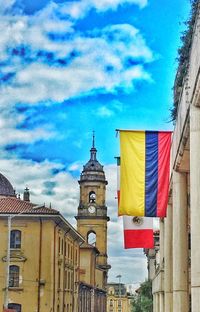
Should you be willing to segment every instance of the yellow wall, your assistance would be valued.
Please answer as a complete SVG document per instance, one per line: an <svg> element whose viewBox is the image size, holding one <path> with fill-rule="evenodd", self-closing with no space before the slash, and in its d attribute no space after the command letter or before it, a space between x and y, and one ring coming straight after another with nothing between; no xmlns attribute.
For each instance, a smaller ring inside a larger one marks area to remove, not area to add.
<svg viewBox="0 0 200 312"><path fill-rule="evenodd" d="M94 249L88 248L81 248L80 251L80 281L92 286L93 287L95 287L95 276L96 258L96 253Z"/></svg>
<svg viewBox="0 0 200 312"><path fill-rule="evenodd" d="M22 305L23 312L32 312L30 311L47 312L52 311L61 312L63 305L68 306L70 312L72 311L72 305L77 306L78 288L77 289L79 258L79 246L77 241L68 233L67 235L64 229L57 227L53 220L41 221L37 218L26 218L24 217L19 220L12 219L12 230L16 229L21 231L22 235L21 244L21 249L11 250L11 255L16 255L17 257L11 259L11 265L18 265L20 268L20 283L19 288L13 289L9 289L9 302L18 303ZM0 253L0 290L5 288L6 257L7 247L7 234L8 228L6 219L1 218L0 223L1 242ZM4 296L4 291L0 291L0 306L3 306ZM39 287L39 278L41 283ZM73 301L73 293L75 299ZM40 310L37 309L40 305Z"/></svg>
<svg viewBox="0 0 200 312"><path fill-rule="evenodd" d="M99 251L102 255L98 256L98 264L107 264L107 257L104 255L107 254L107 220L101 219L95 219L97 220L90 219L84 218L86 219L78 219L77 222L77 226L78 230L85 239L87 239L87 234L93 230L96 234L96 242L95 246L97 247Z"/></svg>
<svg viewBox="0 0 200 312"><path fill-rule="evenodd" d="M128 297L123 297L119 298L114 296L115 295L108 295L107 298L107 312L120 312L119 307L121 307L121 312L131 312L130 299L129 301ZM120 305L119 306L119 301L122 304Z"/></svg>
<svg viewBox="0 0 200 312"><path fill-rule="evenodd" d="M116 295L115 296L115 291L114 287L110 286L108 289L107 296L107 312L131 312L131 308L130 299L125 295L123 295L120 297ZM120 309L121 306L121 311Z"/></svg>

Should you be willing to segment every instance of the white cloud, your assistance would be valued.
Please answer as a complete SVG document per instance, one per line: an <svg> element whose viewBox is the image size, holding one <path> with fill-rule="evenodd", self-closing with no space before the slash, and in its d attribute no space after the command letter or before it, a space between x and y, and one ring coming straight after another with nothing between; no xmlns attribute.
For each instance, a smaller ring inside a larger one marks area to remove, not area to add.
<svg viewBox="0 0 200 312"><path fill-rule="evenodd" d="M112 117L117 114L122 112L126 105L119 101L115 100L114 100L110 102L109 102L105 105L103 105L92 111L93 115L96 116L100 116L98 117L105 119L103 118L108 118Z"/></svg>
<svg viewBox="0 0 200 312"><path fill-rule="evenodd" d="M128 5L137 5L141 8L144 8L147 4L148 0L100 0L102 1L96 0L84 0L77 2L73 1L71 2L67 5L63 6L62 10L64 14L68 14L74 19L79 19L84 17L91 9L95 9L98 12L104 12L108 10L116 10L119 6Z"/></svg>
<svg viewBox="0 0 200 312"><path fill-rule="evenodd" d="M31 160L25 160L14 158L7 158L7 155L5 153L5 157L0 159L0 163L1 173L5 175L9 180L15 189L17 193L23 194L24 186L29 186L31 197L31 201L38 204L45 203L48 208L51 201L52 208L58 209L62 214L64 214L71 223L75 224L74 217L77 211L79 195L79 187L77 179L73 178L72 175L64 171L63 170L63 165L59 163L46 161L38 163ZM51 191L51 187L47 186L50 181L54 186ZM55 170L59 171L55 174L53 173L54 169Z"/></svg>
<svg viewBox="0 0 200 312"><path fill-rule="evenodd" d="M102 106L98 108L96 112L96 114L102 117L111 117L113 115L113 111L107 107L106 106Z"/></svg>
<svg viewBox="0 0 200 312"><path fill-rule="evenodd" d="M0 12L1 14L6 12L7 10L11 9L13 5L15 2L15 0L0 0Z"/></svg>
<svg viewBox="0 0 200 312"><path fill-rule="evenodd" d="M38 127L31 130L21 128L21 130L18 126L23 122L26 116L22 114L18 114L14 109L7 107L7 109L5 109L5 108L1 110L0 121L0 146L2 147L9 144L15 144L23 142L24 143L32 143L38 140L43 140L41 139L47 140L50 138L54 137L56 134L55 130L49 128L49 126L44 124L43 125L42 127Z"/></svg>
<svg viewBox="0 0 200 312"><path fill-rule="evenodd" d="M123 24L107 27L102 30L94 31L95 36L89 37L77 34L69 42L53 43L47 39L42 29L37 26L37 36L31 39L30 33L35 30L35 27L29 26L24 35L24 29L22 35L25 44L29 44L30 48L34 50L38 45L47 51L52 50L58 58L63 54L67 57L72 50L77 50L79 55L70 61L68 65L59 68L51 64L43 64L36 61L26 65L20 64L14 64L12 69L16 71L16 75L9 87L2 88L2 95L3 99L6 103L12 101L35 104L40 101L53 101L60 102L75 96L79 96L86 93L90 93L100 89L111 92L114 92L116 88L121 87L128 91L133 89L133 82L140 79L146 80L150 80L150 76L145 70L143 65L139 65L130 66L125 63L131 58L139 58L147 62L151 61L153 57L151 50L147 47L145 41L136 29L132 25ZM29 33L29 39L25 40ZM112 35L112 41L109 40Z"/></svg>
<svg viewBox="0 0 200 312"><path fill-rule="evenodd" d="M119 87L128 92L132 91L137 80L152 80L142 64L130 65L126 63L131 59L150 63L153 59L153 55L139 31L134 26L126 24L110 25L102 29L94 29L85 33L75 30L74 25L75 21L65 20L59 17L65 10L79 10L79 5L97 9L97 11L104 11L108 9L115 9L118 5L129 4L136 4L142 7L148 4L143 0L107 0L99 1L93 0L62 4L50 3L42 10L31 16L23 15L19 11L11 12L14 1L9 0L2 3L0 26L1 37L0 42L0 61L5 64L2 68L2 75L13 74L12 79L0 87L1 96L0 105L7 113L3 113L0 120L1 136L0 142L2 146L7 143L28 143L48 139L56 134L51 125L44 125L34 130L20 129L18 126L25 116L14 111L16 103L22 103L26 105L37 105L42 102L61 102L71 98L95 93L99 90L106 92L115 92ZM67 65L60 67L51 62L38 61L37 53L41 50L45 53L51 53L54 59L68 59ZM102 117L110 117L118 111L111 103L109 107L105 105L98 109L97 114ZM48 36L49 32L60 34L67 38L59 41L53 40ZM25 61L25 56L16 51L12 54L20 45L30 61ZM74 143L81 148L82 142L78 141ZM74 52L78 53L70 60L70 55ZM6 142L5 137L4 133L8 133Z"/></svg>

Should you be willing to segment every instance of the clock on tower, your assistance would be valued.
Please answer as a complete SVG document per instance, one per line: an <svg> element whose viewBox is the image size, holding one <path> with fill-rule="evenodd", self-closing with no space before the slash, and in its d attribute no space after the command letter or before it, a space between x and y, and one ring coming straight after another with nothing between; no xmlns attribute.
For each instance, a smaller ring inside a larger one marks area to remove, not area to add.
<svg viewBox="0 0 200 312"><path fill-rule="evenodd" d="M94 233L96 237L95 247L99 250L99 254L97 258L97 266L105 272L105 285L107 281L107 273L109 268L110 270L110 265L107 264L107 222L109 221L109 217L107 215L107 209L105 201L106 189L107 183L103 167L96 158L97 150L95 147L95 139L93 133L93 138L92 147L90 150L90 158L88 162L84 165L81 173L79 182L80 188L80 198L78 210L78 213L76 217L77 221L77 229L81 235L85 238L86 242L88 242L88 238L90 233Z"/></svg>

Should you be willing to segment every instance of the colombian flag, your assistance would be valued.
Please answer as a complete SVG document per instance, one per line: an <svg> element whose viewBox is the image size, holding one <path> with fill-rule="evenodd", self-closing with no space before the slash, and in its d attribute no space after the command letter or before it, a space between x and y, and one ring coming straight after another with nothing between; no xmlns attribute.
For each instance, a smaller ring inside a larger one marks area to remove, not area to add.
<svg viewBox="0 0 200 312"><path fill-rule="evenodd" d="M123 218L124 246L125 249L132 248L152 248L154 247L153 226L153 218L141 217L125 216L124 214ZM119 182L120 178L120 157L116 157L117 159L117 192L118 204L119 206L120 194Z"/></svg>
<svg viewBox="0 0 200 312"><path fill-rule="evenodd" d="M120 131L120 182L119 215L139 216L156 217L165 217L168 199L169 183L170 150L171 142L171 132L149 131Z"/></svg>

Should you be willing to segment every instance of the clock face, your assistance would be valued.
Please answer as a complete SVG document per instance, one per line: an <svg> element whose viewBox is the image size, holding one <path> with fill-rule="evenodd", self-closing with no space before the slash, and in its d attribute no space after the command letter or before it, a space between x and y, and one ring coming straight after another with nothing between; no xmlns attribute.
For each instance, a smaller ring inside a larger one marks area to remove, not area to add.
<svg viewBox="0 0 200 312"><path fill-rule="evenodd" d="M92 205L88 207L89 214L90 213L95 213L96 209L94 205L93 207Z"/></svg>

